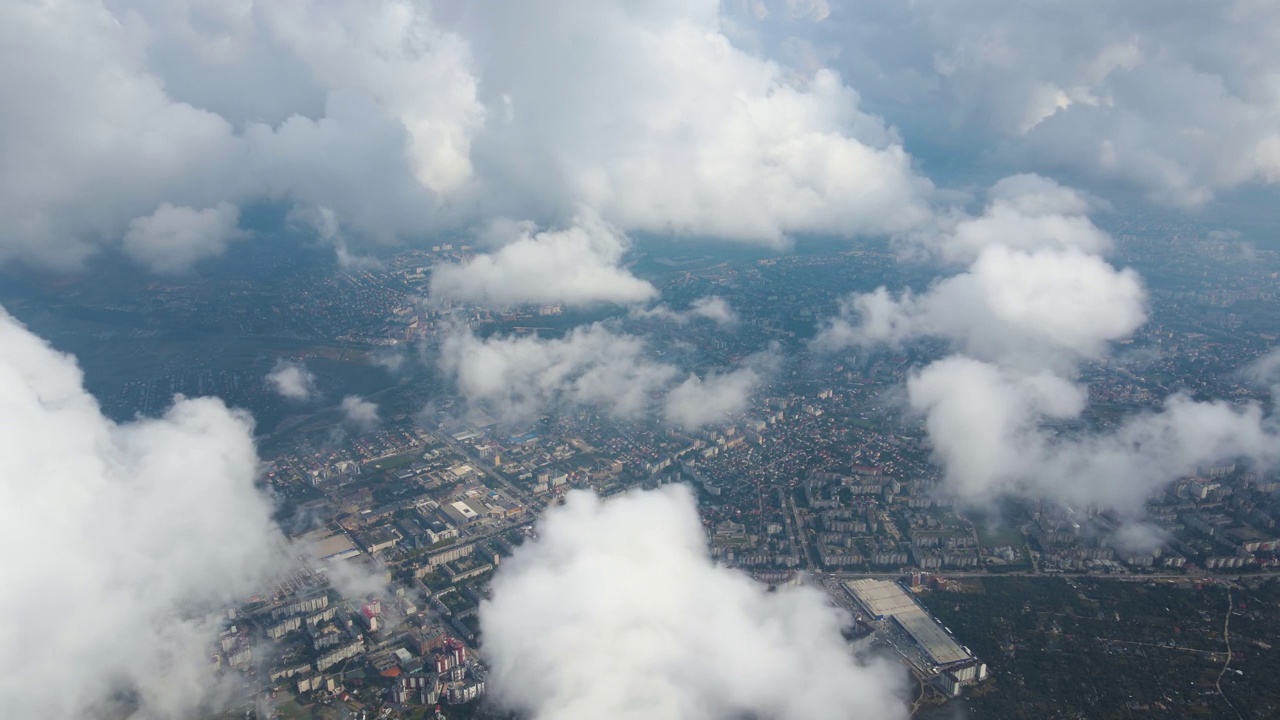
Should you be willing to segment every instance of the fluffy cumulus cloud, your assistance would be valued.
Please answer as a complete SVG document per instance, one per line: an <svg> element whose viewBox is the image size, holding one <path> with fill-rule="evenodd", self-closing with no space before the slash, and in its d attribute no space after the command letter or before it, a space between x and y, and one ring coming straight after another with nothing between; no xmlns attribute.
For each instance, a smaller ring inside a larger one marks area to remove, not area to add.
<svg viewBox="0 0 1280 720"><path fill-rule="evenodd" d="M1274 466L1280 459L1280 424L1256 405L1234 406L1223 401L1199 402L1183 395L1171 395L1159 410L1133 415L1109 431L1060 436L1044 426L1047 421L1077 418L1085 407L1085 388L1050 373L1026 374L957 355L930 365L909 378L908 393L912 406L925 414L927 429L937 455L946 466L951 490L962 497L981 501L1007 494L1053 500L1078 508L1093 504L1118 510L1126 517L1140 517L1144 501L1172 481L1207 466L1247 458L1261 466Z"/></svg>
<svg viewBox="0 0 1280 720"><path fill-rule="evenodd" d="M669 423L688 428L724 423L734 416L746 410L755 391L765 380L776 372L779 360L774 348L749 359L743 366L728 372L711 374L704 377L692 375L670 390L663 403L662 416Z"/></svg>
<svg viewBox="0 0 1280 720"><path fill-rule="evenodd" d="M737 313L727 300L719 296L714 295L697 299L689 307L688 314L695 318L706 318L722 326L731 327L737 325L740 319Z"/></svg>
<svg viewBox="0 0 1280 720"><path fill-rule="evenodd" d="M143 717L181 717L193 711L209 681L209 648L219 629L205 614L245 596L276 566L281 539L270 519L271 504L254 486L257 463L250 417L215 400L178 398L164 416L117 424L104 417L94 399L83 389L81 373L72 358L55 351L0 310L0 538L9 547L22 547L38 539L39 551L10 554L0 590L0 613L14 621L0 625L0 705L8 716L70 719L93 716L121 693L135 693Z"/></svg>
<svg viewBox="0 0 1280 720"><path fill-rule="evenodd" d="M73 268L104 246L118 244L146 266L170 273L225 249L227 220L245 204L268 198L328 209L356 236L386 241L503 215L549 222L585 206L623 230L659 231L777 243L793 232L880 233L915 227L928 217L929 182L916 174L896 134L884 122L860 109L858 94L829 69L798 75L736 44L723 26L718 2L636 4L566 0L546 5L284 0L226 4L207 0L9 3L0 16L0 82L4 164L0 172L0 258ZM582 258L586 274L607 267L612 245L546 236L490 259L492 271L545 251L544 268ZM630 280L631 295L644 295L644 285Z"/></svg>
<svg viewBox="0 0 1280 720"><path fill-rule="evenodd" d="M724 422L734 415L746 409L754 391L761 381L760 374L753 368L748 367L703 378L692 375L671 390L664 402L662 415L668 422L685 427L696 427Z"/></svg>
<svg viewBox="0 0 1280 720"><path fill-rule="evenodd" d="M437 266L431 274L432 296L489 305L506 305L526 303L560 303L578 305L602 302L635 303L648 301L657 295L657 289L619 266L630 242L618 229L602 221L594 212L587 211L580 214L569 227L562 230L536 232L529 223L503 223L496 226L512 232L506 239L491 231L488 240L505 243L492 253L482 254L462 264Z"/></svg>
<svg viewBox="0 0 1280 720"><path fill-rule="evenodd" d="M1072 249L1095 255L1106 254L1112 247L1112 239L1089 219L1090 201L1084 194L1046 177L1034 174L1018 174L998 180L986 193L988 202L982 214L977 216L958 215L938 220L944 231L934 234L922 233L922 237L935 253L949 263L968 263L974 261L984 249L996 244L1023 251Z"/></svg>
<svg viewBox="0 0 1280 720"><path fill-rule="evenodd" d="M16 258L66 268L127 235L125 249L146 264L167 272L218 252L227 239L221 229L239 204L263 197L333 207L343 220L370 236L385 237L429 226L438 200L470 182L469 136L483 118L464 40L436 28L426 7L402 1L317 3L301 0L230 4L192 0L171 3L142 0L70 2L8 3L0 13L0 90L8 100L0 110L4 163L0 170L0 259Z"/></svg>
<svg viewBox="0 0 1280 720"><path fill-rule="evenodd" d="M1242 458L1264 465L1275 464L1280 447L1276 423L1256 406L1237 407L1172 395L1161 410L1137 415L1108 430L1056 434L1049 425L1079 419L1086 409L1087 391L1074 379L1082 361L1104 359L1112 342L1126 338L1146 320L1146 293L1135 271L1113 267L1102 257L1111 240L1087 219L1088 202L1077 193L1037 176L1019 176L996 183L982 216L947 218L940 233L921 235L927 249L943 260L968 264L963 271L935 282L923 292L892 294L885 288L848 298L814 343L820 347L896 345L925 336L945 339L956 353L926 366L908 380L909 405L922 414L936 457L945 465L949 491L978 503L1009 493L1079 505L1093 504L1121 510L1128 518L1140 516L1144 501L1170 482L1205 465Z"/></svg>
<svg viewBox="0 0 1280 720"><path fill-rule="evenodd" d="M290 400L304 401L310 399L315 391L315 376L306 367L304 363L280 359L266 377L267 384L280 396Z"/></svg>
<svg viewBox="0 0 1280 720"><path fill-rule="evenodd" d="M1280 95L1273 89L1280 58L1263 50L1280 42L1280 6L1267 1L1236 0L1214 3L1138 3L1121 0L1050 1L1027 4L1013 0L924 0L904 4L863 1L839 4L825 23L760 28L760 33L774 36L770 43L799 63L830 62L904 126L967 153L967 147L998 148L1006 160L1075 171L1096 179L1119 179L1163 202L1195 205L1221 190L1252 181L1275 183L1280 177Z"/></svg>
<svg viewBox="0 0 1280 720"><path fill-rule="evenodd" d="M884 288L846 300L843 317L835 320L820 341L828 345L846 342L899 344L906 339L928 335L949 339L960 349L977 358L996 358L1025 365L1101 357L1110 341L1127 337L1145 321L1145 291L1135 271L1116 269L1101 258L1074 250L1027 252L997 245L986 249L966 272L941 280L920 295L906 291L895 298Z"/></svg>
<svg viewBox="0 0 1280 720"><path fill-rule="evenodd" d="M615 332L599 323L574 329L562 338L544 339L535 336L479 338L467 331L452 332L442 341L439 366L468 401L506 421L523 421L557 408L590 407L618 418L635 419L657 414L672 423L689 428L716 422L745 407L753 391L766 375L768 363L755 361L735 371L702 379L681 372L676 366L651 359L643 338ZM689 408L689 402L704 402L705 409Z"/></svg>
<svg viewBox="0 0 1280 720"><path fill-rule="evenodd" d="M841 234L887 232L913 226L928 214L924 201L932 186L917 174L894 131L859 107L858 94L829 69L801 76L735 45L724 30L717 1L634 3L619 1L558 0L534 6L528 3L468 4L458 26L472 41L490 115L474 146L477 168L503 189L517 188L529 207L562 207L566 201L591 206L622 228L779 243L789 233L826 232Z"/></svg>
<svg viewBox="0 0 1280 720"><path fill-rule="evenodd" d="M1242 369L1242 373L1247 380L1258 386L1273 388L1280 384L1280 347L1266 353L1252 362Z"/></svg>
<svg viewBox="0 0 1280 720"><path fill-rule="evenodd" d="M222 201L213 207L201 209L178 207L163 202L151 215L132 219L123 240L123 247L126 253L156 272L172 274L186 272L198 260L223 254L229 242L239 235L238 228L239 208Z"/></svg>
<svg viewBox="0 0 1280 720"><path fill-rule="evenodd" d="M1128 336L1146 320L1146 294L1138 274L1129 269L1116 269L1098 254L1110 247L1110 239L1087 218L1087 202L1077 193L1038 176L1016 176L1002 180L990 189L990 202L981 216L953 219L939 234L922 236L927 248L945 260L969 263L965 271L940 280L921 293L904 292L895 297L885 288L848 298L817 340L821 347L883 343L895 345L920 336L948 338L957 349L977 358L1029 366L1073 364L1081 359L1101 357L1110 342Z"/></svg>
<svg viewBox="0 0 1280 720"><path fill-rule="evenodd" d="M1274 4L1247 0L1159 9L1113 0L1024 4L1006 0L829 3L812 1L631 3L623 0L554 0L551 4L317 0L242 2L133 0L21 1L0 10L0 83L4 165L0 170L0 260L19 258L44 265L76 266L104 245L119 245L144 264L168 272L222 251L225 233L162 230L177 212L180 226L266 198L329 209L356 237L388 241L507 215L549 224L587 206L624 231L666 232L780 244L795 234L893 234L929 224L933 185L918 173L895 128L863 107L860 89L897 123L959 146L991 148L1000 160L1128 182L1163 201L1194 206L1223 188L1280 178L1280 98L1272 86L1280 61L1260 49L1280 41L1280 12ZM545 251L562 260L564 248L549 242ZM583 258L598 271L598 251Z"/></svg>
<svg viewBox="0 0 1280 720"><path fill-rule="evenodd" d="M1038 446L1040 425L1044 420L1073 418L1083 411L1087 397L1084 391L1069 381L1047 372L1027 375L1006 371L997 366L962 356L953 356L931 364L911 377L908 383L910 405L926 415L926 428L936 454L946 465L952 490L963 497L978 498L989 497L1032 474L1036 467L1027 446Z"/></svg>
<svg viewBox="0 0 1280 720"><path fill-rule="evenodd" d="M478 338L466 331L448 335L441 347L441 370L454 379L460 392L471 401L508 419L530 418L560 403L597 407L617 417L638 417L649 409L655 393L677 378L677 368L648 359L644 340L634 336L617 334L600 324L577 328L561 339L542 339L534 336Z"/></svg>
<svg viewBox="0 0 1280 720"><path fill-rule="evenodd" d="M632 317L661 319L681 325L697 319L709 320L723 328L732 328L737 326L740 320L739 315L726 299L717 295L713 295L695 299L685 311L673 310L665 304L650 308L636 308L631 312Z"/></svg>
<svg viewBox="0 0 1280 720"><path fill-rule="evenodd" d="M692 494L681 485L656 491L629 494L605 502L581 490L568 495L564 506L550 509L539 522L538 535L501 566L492 584L493 596L481 604L482 652L491 668L490 687L500 703L536 719L657 718L672 720L735 717L762 717L815 720L854 717L882 720L906 717L904 673L890 662L858 659L840 635L849 618L820 591L803 586L770 592L739 571L721 567L711 560Z"/></svg>
<svg viewBox="0 0 1280 720"><path fill-rule="evenodd" d="M238 154L229 124L217 114L174 101L166 95L161 81L146 70L144 29L136 23L124 23L100 3L6 3L0 22L0 91L8 100L0 111L4 162L0 169L0 217L4 225L0 257L21 257L58 265L75 264L92 251L92 244L106 234L120 234L130 220L152 214L163 200L182 206L209 207L208 196L200 191L197 169L219 172Z"/></svg>
<svg viewBox="0 0 1280 720"><path fill-rule="evenodd" d="M428 5L394 0L371 3L349 0L334 3L305 0L266 2L259 14L261 24L296 61L305 66L312 81L331 89L353 88L372 101L405 132L403 148L413 176L421 187L442 195L457 189L472 179L469 143L485 112L476 99L476 80L470 68L470 49L465 39L439 28Z"/></svg>
<svg viewBox="0 0 1280 720"><path fill-rule="evenodd" d="M377 426L380 421L378 406L374 403L356 395L347 395L341 402L340 407L345 421L362 429L369 429Z"/></svg>

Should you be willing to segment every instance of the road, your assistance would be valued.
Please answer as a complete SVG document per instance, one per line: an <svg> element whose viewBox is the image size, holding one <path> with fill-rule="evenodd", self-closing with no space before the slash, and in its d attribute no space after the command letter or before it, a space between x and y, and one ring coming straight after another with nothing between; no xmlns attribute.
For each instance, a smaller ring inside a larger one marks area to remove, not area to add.
<svg viewBox="0 0 1280 720"><path fill-rule="evenodd" d="M913 718L919 710L922 703L925 697L927 685L925 679L917 673L913 672L911 673L918 683L919 689L917 696L913 701L910 713Z"/></svg>
<svg viewBox="0 0 1280 720"><path fill-rule="evenodd" d="M1211 582L1230 581L1237 579L1280 577L1280 571L1258 573L1221 575L1155 574L1107 574L1085 573L1044 573L1022 572L999 573L979 572L953 572L932 570L927 572L950 579L961 578L973 578L996 579L1006 577L1031 578L1087 578L1132 581L1173 580ZM847 579L870 578L895 579L906 576L912 569L898 571L884 572L832 572L816 573L822 576L843 580Z"/></svg>
<svg viewBox="0 0 1280 720"><path fill-rule="evenodd" d="M1223 628L1223 639L1226 646L1226 660L1215 681L1215 689L1240 720L1244 720L1243 717L1223 692L1221 686L1221 680L1228 670L1232 660L1232 656L1229 633L1229 623L1233 608L1233 599L1231 587L1227 585L1227 608Z"/></svg>
<svg viewBox="0 0 1280 720"><path fill-rule="evenodd" d="M793 551L800 560L800 567L806 570L811 567L811 562L808 545L806 541L806 534L803 529L803 524L791 493L780 487L777 491L784 504L784 522Z"/></svg>
<svg viewBox="0 0 1280 720"><path fill-rule="evenodd" d="M1099 642L1111 645L1123 645L1154 648L1161 650L1172 650L1215 657L1221 654L1219 651L1208 650L1177 645L1167 645L1135 641L1127 641L1103 638L1094 636Z"/></svg>

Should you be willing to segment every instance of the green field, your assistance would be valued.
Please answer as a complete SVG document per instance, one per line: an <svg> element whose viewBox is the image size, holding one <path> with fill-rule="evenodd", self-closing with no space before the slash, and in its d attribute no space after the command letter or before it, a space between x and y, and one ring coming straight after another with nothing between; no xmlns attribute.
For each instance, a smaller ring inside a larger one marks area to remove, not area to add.
<svg viewBox="0 0 1280 720"><path fill-rule="evenodd" d="M411 465L421 457L421 451L415 451L406 454L385 458L375 463L375 468L386 470L394 470Z"/></svg>
<svg viewBox="0 0 1280 720"><path fill-rule="evenodd" d="M975 528L980 543L987 548L993 548L1008 545L1020 551L1025 545L1025 538L1017 528L1007 525L996 525L984 522L975 522Z"/></svg>

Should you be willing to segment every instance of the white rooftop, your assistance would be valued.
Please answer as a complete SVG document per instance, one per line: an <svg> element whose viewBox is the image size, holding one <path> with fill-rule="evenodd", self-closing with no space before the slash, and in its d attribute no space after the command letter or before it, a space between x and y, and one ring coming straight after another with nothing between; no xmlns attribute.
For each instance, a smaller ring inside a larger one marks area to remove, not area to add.
<svg viewBox="0 0 1280 720"><path fill-rule="evenodd" d="M853 595L873 616L894 619L938 665L946 665L968 659L973 656L963 648L909 595L897 584L891 581L875 579L848 580L845 585Z"/></svg>

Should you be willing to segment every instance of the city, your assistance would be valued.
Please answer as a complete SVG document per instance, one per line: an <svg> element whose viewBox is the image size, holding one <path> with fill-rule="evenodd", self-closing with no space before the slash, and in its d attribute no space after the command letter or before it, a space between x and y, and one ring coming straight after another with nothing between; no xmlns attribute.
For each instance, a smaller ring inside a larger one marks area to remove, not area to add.
<svg viewBox="0 0 1280 720"><path fill-rule="evenodd" d="M890 397L926 346L903 353L872 352L853 360L819 355L775 374L746 410L718 426L691 431L584 410L505 423L458 397L442 397L431 367L411 359L386 378L390 391L374 390L388 416L376 429L334 432L332 410L287 416L263 439L266 481L280 500L276 514L308 557L299 557L297 571L230 614L214 664L247 677L251 700L289 709L337 704L369 711L466 703L484 693L486 671L478 659L478 610L494 570L533 532L539 513L575 488L605 495L681 482L695 489L711 555L772 587L803 583L826 586L833 601L852 611L859 634L900 655L921 681L920 699L940 702L1008 671L997 663L969 666L969 650L940 651L943 661L917 631L852 588L871 581L928 613L934 596L1002 578L1093 578L1184 587L1263 583L1277 568L1276 477L1239 465L1204 467L1146 502L1146 519L1163 541L1136 551L1115 536L1124 520L1104 510L1012 501L999 508L971 508L946 495L917 421ZM678 345L688 328L650 317L616 316L611 322L643 325L654 346L705 367L728 366L775 343L801 347L823 313L820 285L872 264L879 279L911 268L871 249L831 254L820 250L797 257L704 259L659 276L665 296L717 294L728 299L740 317L731 334L704 323L715 342L701 345L696 355ZM1235 398L1260 397L1236 372L1274 339L1270 326L1236 325L1228 342L1213 326L1222 301L1176 284L1177 255L1166 272L1167 312L1133 339L1133 351L1159 346L1151 364L1102 363L1085 370L1101 427L1115 411L1151 408L1170 386ZM415 305L406 277L459 258L452 250L387 262L387 270L354 277L380 299L366 311L386 313L364 325L380 333L354 341L323 302L297 307L278 321L286 327L317 327L300 347L349 343L351 364L373 364L386 348L430 347L435 326L471 309ZM520 307L463 315L476 331L554 327L559 308ZM1252 302L1274 270L1254 259L1251 274L1235 279L1236 303ZM263 403L275 403L247 371L216 373ZM326 573L370 579L368 595L348 597ZM1215 247L1204 241L1187 246L1201 266ZM1141 258L1142 240L1127 235L1121 251ZM938 637L955 645L980 642L943 630ZM312 364L327 351L300 349L295 358ZM806 318L811 322L789 329L783 319Z"/></svg>
<svg viewBox="0 0 1280 720"><path fill-rule="evenodd" d="M1252 0L1202 4L1145 1L545 0L475 3L450 0L18 0L0 6L0 536L0 717L96 720L846 720L1273 718L1280 710L1280 273L1280 91L1280 3Z"/></svg>

